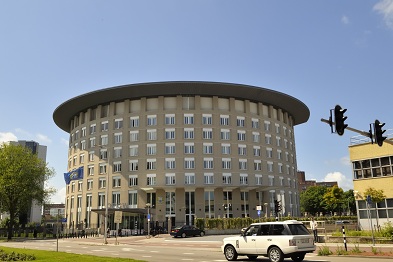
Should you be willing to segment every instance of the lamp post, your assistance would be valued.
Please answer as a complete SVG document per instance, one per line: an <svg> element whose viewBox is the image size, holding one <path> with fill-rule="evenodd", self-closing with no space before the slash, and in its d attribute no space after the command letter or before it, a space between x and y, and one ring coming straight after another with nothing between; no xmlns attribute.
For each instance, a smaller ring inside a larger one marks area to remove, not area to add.
<svg viewBox="0 0 393 262"><path fill-rule="evenodd" d="M265 209L265 217L267 221L268 213L268 203L264 203Z"/></svg>
<svg viewBox="0 0 393 262"><path fill-rule="evenodd" d="M104 224L104 244L108 244L107 238L108 222L108 213L109 195L109 171L110 163L109 159L110 155L109 151L107 149L107 161L108 167L106 171L107 174L106 181L105 205L105 209ZM100 146L101 148L105 148L104 146Z"/></svg>
<svg viewBox="0 0 393 262"><path fill-rule="evenodd" d="M56 230L56 250L58 253L58 243L59 235L58 237L59 231L59 221L60 209L56 210L58 211L57 214Z"/></svg>
<svg viewBox="0 0 393 262"><path fill-rule="evenodd" d="M150 238L150 210L151 204L149 203L147 203L146 206L148 210L147 219L147 237Z"/></svg>

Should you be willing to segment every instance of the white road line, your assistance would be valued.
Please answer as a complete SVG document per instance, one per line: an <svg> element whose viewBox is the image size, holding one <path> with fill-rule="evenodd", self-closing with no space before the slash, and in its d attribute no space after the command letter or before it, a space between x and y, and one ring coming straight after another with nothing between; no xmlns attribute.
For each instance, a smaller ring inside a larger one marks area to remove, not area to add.
<svg viewBox="0 0 393 262"><path fill-rule="evenodd" d="M196 253L194 253L182 253L185 255L192 255Z"/></svg>

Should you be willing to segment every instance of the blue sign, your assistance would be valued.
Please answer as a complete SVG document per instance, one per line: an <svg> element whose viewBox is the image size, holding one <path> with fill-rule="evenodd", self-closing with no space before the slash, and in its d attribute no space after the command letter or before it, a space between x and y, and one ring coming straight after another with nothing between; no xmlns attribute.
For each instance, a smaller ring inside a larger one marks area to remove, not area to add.
<svg viewBox="0 0 393 262"><path fill-rule="evenodd" d="M148 214L147 217L148 220L150 220L150 214Z"/></svg>
<svg viewBox="0 0 393 262"><path fill-rule="evenodd" d="M62 217L61 222L66 223L67 222L67 218L63 218Z"/></svg>
<svg viewBox="0 0 393 262"><path fill-rule="evenodd" d="M370 194L369 196L368 194L366 200L369 205L371 205L372 202Z"/></svg>
<svg viewBox="0 0 393 262"><path fill-rule="evenodd" d="M260 217L261 211L262 210L257 210L258 217L259 215Z"/></svg>

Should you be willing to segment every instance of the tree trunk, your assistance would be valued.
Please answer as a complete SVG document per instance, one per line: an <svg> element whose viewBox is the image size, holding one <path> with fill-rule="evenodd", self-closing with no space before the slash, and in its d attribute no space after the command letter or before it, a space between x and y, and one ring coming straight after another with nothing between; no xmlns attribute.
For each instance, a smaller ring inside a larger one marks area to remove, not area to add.
<svg viewBox="0 0 393 262"><path fill-rule="evenodd" d="M13 229L15 216L13 212L10 212L10 219L8 225L8 234L7 239L9 242L12 238L13 234Z"/></svg>

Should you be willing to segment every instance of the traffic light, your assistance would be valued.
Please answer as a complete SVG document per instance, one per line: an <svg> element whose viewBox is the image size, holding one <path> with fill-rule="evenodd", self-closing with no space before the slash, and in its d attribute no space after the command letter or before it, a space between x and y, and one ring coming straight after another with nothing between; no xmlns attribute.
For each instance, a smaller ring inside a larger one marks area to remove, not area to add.
<svg viewBox="0 0 393 262"><path fill-rule="evenodd" d="M347 128L348 125L343 122L348 118L343 114L348 110L346 109L342 109L341 106L337 105L336 104L334 111L335 122L336 130L337 134L341 136L342 134L343 136L345 128Z"/></svg>
<svg viewBox="0 0 393 262"><path fill-rule="evenodd" d="M387 130L382 130L382 127L386 124L384 123L380 123L379 120L375 120L374 126L375 130L375 140L378 145L381 146L383 145L383 141L388 137L384 137L383 135L386 131Z"/></svg>
<svg viewBox="0 0 393 262"><path fill-rule="evenodd" d="M275 214L277 215L281 210L281 206L280 201L276 200L274 200L275 210Z"/></svg>

